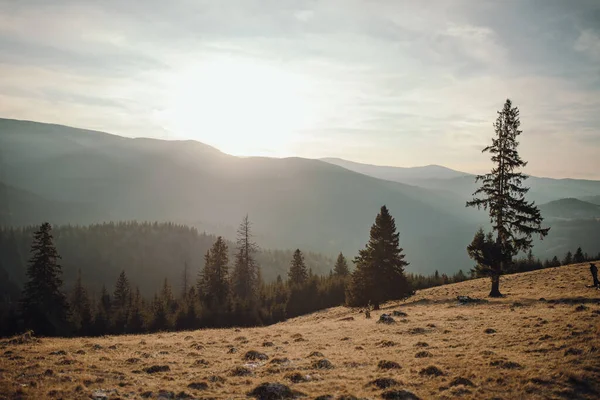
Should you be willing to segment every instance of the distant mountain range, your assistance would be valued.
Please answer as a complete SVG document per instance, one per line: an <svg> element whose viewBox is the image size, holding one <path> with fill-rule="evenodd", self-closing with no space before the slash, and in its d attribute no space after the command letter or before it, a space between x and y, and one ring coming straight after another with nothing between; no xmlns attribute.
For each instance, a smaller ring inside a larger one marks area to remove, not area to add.
<svg viewBox="0 0 600 400"><path fill-rule="evenodd" d="M315 160L296 158L233 157L199 142L125 138L105 133L35 122L0 119L0 225L37 224L41 222L84 224L112 220L169 221L188 224L211 233L233 238L238 224L248 212L260 245L267 248L298 248L333 255L342 250L351 259L368 239L370 227L381 205L386 204L395 218L410 270L425 273L437 270L449 272L472 267L465 250L477 227L489 224L483 212L465 208L465 201L476 188L471 175L438 166L407 168L370 166L337 159ZM531 178L531 198L543 203L567 197L600 196L600 181L590 181ZM551 230L557 241L546 240L533 251L541 257L561 255L579 244L569 239L577 222L561 220L562 227ZM600 251L600 243L586 250L592 252Z"/></svg>

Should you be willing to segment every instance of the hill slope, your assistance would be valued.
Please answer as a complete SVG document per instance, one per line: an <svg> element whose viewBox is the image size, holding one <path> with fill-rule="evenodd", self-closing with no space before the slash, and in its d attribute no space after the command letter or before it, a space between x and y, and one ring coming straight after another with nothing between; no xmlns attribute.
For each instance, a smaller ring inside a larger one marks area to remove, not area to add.
<svg viewBox="0 0 600 400"><path fill-rule="evenodd" d="M587 264L569 266L502 277L501 287L507 297L459 307L456 295L483 296L489 291L489 280L482 279L425 290L406 302L389 304L369 320L356 310L339 307L262 328L215 330L85 339L43 339L22 344L0 343L0 397L40 398L44 397L83 398L101 390L113 397L141 398L143 393L151 398L168 397L169 392L180 397L244 398L249 391L264 382L279 382L312 398L322 395L378 398L386 391L407 390L422 399L561 398L596 399L600 394L600 349L597 342L600 316L600 292L586 287L590 280ZM376 323L379 314L396 310L407 313L390 325ZM269 360L246 360L245 356L250 349L265 353ZM378 366L385 361L397 363L400 369L384 369ZM332 369L318 368L317 362L325 357L331 364ZM374 383L397 384L386 389L379 389ZM165 366L166 371L150 373L153 366Z"/></svg>
<svg viewBox="0 0 600 400"><path fill-rule="evenodd" d="M600 206L592 203L573 198L567 198L554 201L540 205L539 207L544 217L567 219L581 219L600 218Z"/></svg>
<svg viewBox="0 0 600 400"><path fill-rule="evenodd" d="M323 158L321 160L331 164L337 165L352 171L375 177L381 179L405 183L412 183L424 179L448 179L473 175L437 165L431 165L419 167L401 167L381 166L359 163L337 158Z"/></svg>

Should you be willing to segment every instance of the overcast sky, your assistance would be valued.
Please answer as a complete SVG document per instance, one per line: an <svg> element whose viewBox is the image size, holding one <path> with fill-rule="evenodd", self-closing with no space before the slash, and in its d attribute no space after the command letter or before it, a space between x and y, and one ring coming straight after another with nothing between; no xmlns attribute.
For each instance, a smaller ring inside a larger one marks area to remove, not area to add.
<svg viewBox="0 0 600 400"><path fill-rule="evenodd" d="M481 172L489 168L488 156L480 153L493 134L492 123L507 96L521 109L523 158L530 162L526 172L539 176L600 178L600 0L460 1L298 1L227 1L138 1L0 0L0 117L58 123L101 130L126 136L195 139L236 155L339 157L366 163L405 166L438 164L470 172Z"/></svg>

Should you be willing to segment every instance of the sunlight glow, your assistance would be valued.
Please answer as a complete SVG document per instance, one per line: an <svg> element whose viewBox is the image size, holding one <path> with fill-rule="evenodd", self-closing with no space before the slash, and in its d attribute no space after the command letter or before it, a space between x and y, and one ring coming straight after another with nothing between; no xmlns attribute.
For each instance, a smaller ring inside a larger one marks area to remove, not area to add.
<svg viewBox="0 0 600 400"><path fill-rule="evenodd" d="M169 91L168 107L163 116L166 128L178 136L193 138L213 146L227 153L235 155L285 155L291 151L298 131L312 127L316 117L316 113L307 96L312 83L309 79L274 66L244 59L222 57L208 60L178 72Z"/></svg>

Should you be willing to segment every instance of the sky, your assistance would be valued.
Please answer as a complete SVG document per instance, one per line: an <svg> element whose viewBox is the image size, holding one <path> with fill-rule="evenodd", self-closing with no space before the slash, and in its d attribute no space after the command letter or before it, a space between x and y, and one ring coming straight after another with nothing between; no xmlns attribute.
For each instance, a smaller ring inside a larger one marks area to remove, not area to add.
<svg viewBox="0 0 600 400"><path fill-rule="evenodd" d="M600 0L463 1L359 0L304 1L300 0L140 1L0 0L0 117L49 122L105 131L125 136L197 140L234 155L322 157L338 157L371 164L398 166L442 165L467 172L482 173L490 168L489 156L481 153L494 134L492 124L507 97L521 110L521 156L529 162L525 172L538 176L600 179Z"/></svg>

